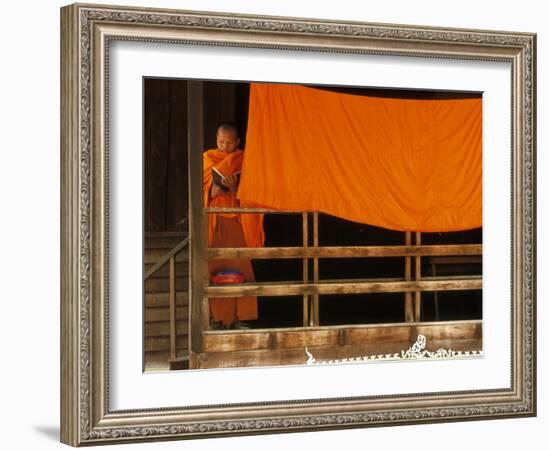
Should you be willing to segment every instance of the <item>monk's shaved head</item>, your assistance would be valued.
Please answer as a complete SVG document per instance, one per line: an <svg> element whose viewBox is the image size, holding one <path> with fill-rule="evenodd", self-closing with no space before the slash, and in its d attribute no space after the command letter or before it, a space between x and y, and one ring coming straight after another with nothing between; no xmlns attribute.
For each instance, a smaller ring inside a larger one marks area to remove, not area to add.
<svg viewBox="0 0 550 450"><path fill-rule="evenodd" d="M236 138L239 138L239 131L235 123L228 121L224 121L219 124L217 128L217 132L222 131L228 132L232 132L234 133Z"/></svg>
<svg viewBox="0 0 550 450"><path fill-rule="evenodd" d="M229 153L236 151L240 142L238 130L235 124L231 122L223 122L217 127L216 139L218 149Z"/></svg>

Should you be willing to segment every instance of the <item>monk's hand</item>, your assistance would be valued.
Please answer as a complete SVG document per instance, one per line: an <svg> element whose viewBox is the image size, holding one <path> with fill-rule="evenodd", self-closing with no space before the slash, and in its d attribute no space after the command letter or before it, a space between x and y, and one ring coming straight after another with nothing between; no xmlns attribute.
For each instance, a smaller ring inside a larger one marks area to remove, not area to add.
<svg viewBox="0 0 550 450"><path fill-rule="evenodd" d="M227 187L233 190L236 188L237 184L237 176L235 175L228 175L222 179L222 183Z"/></svg>
<svg viewBox="0 0 550 450"><path fill-rule="evenodd" d="M218 185L214 184L212 187L211 192L211 197L214 198L221 194L222 190Z"/></svg>

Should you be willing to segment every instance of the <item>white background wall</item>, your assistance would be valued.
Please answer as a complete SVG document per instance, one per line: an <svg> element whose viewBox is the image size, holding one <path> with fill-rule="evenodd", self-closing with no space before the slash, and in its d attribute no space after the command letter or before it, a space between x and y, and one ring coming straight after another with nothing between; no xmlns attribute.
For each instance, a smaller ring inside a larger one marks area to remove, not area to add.
<svg viewBox="0 0 550 450"><path fill-rule="evenodd" d="M1 447L11 449L20 448L39 449L58 448L59 412L59 7L65 3L56 1L28 1L3 5L1 33L0 132L1 161L0 166L1 205L0 260L2 316L0 322L1 362L0 375ZM182 448L187 449L230 448L348 448L396 448L401 445L411 449L518 448L548 448L544 443L550 424L548 409L550 399L547 369L549 356L545 343L550 338L544 323L550 318L546 299L548 291L548 264L542 256L549 250L548 215L542 200L550 182L544 175L549 166L545 125L550 119L548 87L545 82L550 76L550 64L547 57L550 32L543 30L550 18L542 1L410 1L356 2L345 0L325 2L221 0L142 1L118 2L117 4L318 18L534 32L538 33L538 206L538 318L538 339L539 409L537 418L381 428L145 444L141 448Z"/></svg>

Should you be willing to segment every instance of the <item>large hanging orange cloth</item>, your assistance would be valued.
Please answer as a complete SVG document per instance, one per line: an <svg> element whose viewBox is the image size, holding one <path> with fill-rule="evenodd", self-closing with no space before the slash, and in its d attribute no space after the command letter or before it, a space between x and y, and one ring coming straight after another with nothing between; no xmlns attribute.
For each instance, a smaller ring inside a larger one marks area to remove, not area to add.
<svg viewBox="0 0 550 450"><path fill-rule="evenodd" d="M213 247L252 247L263 246L264 238L262 223L262 215L256 214L245 214L226 213L222 214L209 214L208 229L208 246ZM213 181L212 168L216 168L223 176L231 175L241 170L243 154L242 150L236 150L230 153L214 149L206 151L203 155L203 193L205 206L234 208L239 206L239 201L231 191L222 193L211 199L210 193ZM258 318L257 298L253 296L233 298L209 298L210 309L213 320L220 321L226 325L230 324L238 320L253 320ZM255 277L250 259L238 259L236 260L213 260L208 262L209 271L211 275L223 270L237 270L242 273L246 282L253 282Z"/></svg>
<svg viewBox="0 0 550 450"><path fill-rule="evenodd" d="M314 210L351 220L395 230L432 232L470 229L482 226L482 98L452 99L409 99L373 97L341 93L295 85L251 84L247 141L238 198L275 209Z"/></svg>

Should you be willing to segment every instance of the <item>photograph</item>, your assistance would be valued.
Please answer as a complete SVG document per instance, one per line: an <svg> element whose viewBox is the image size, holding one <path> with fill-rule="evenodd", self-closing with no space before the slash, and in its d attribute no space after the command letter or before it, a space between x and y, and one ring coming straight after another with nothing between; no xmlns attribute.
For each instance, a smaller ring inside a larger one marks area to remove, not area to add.
<svg viewBox="0 0 550 450"><path fill-rule="evenodd" d="M146 371L316 364L365 363L384 360L482 357L482 109L482 92L399 89L234 81L189 80L145 77L143 81L144 302L144 367ZM189 234L189 223L206 213L205 232L196 237ZM201 190L204 204L190 208L189 190ZM188 151L202 155L202 167L189 166ZM191 106L189 91L198 92L198 99ZM189 146L192 133L203 145ZM190 283L193 272L206 275ZM194 240L197 251L189 251ZM200 314L189 314L193 306Z"/></svg>
<svg viewBox="0 0 550 450"><path fill-rule="evenodd" d="M395 23L358 18L314 18L305 10L295 16L103 5L72 4L60 9L60 347L60 441L73 446L321 431L527 417L537 415L536 292L536 90L537 35L528 29L453 26L444 21Z"/></svg>

